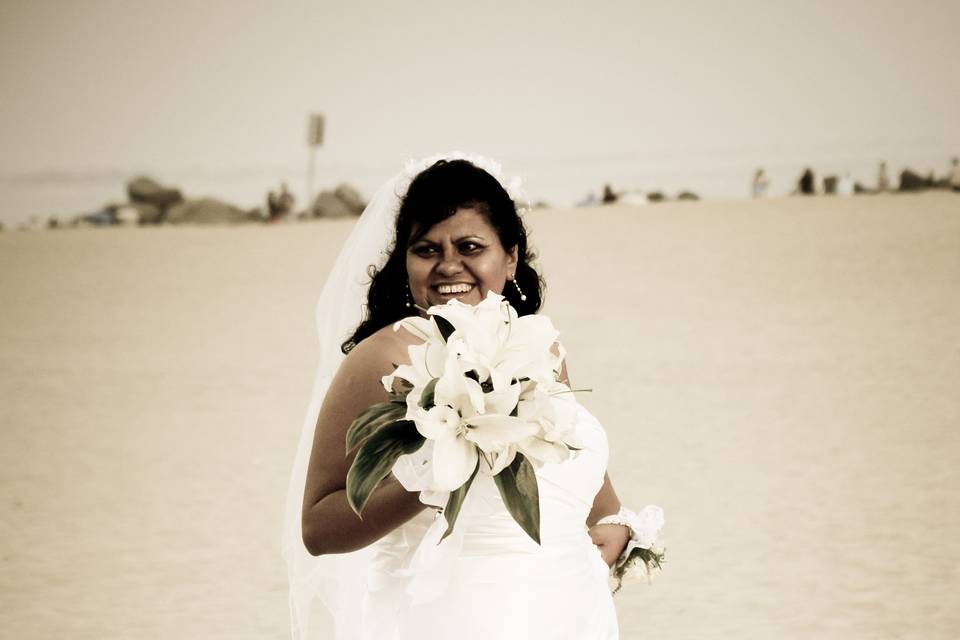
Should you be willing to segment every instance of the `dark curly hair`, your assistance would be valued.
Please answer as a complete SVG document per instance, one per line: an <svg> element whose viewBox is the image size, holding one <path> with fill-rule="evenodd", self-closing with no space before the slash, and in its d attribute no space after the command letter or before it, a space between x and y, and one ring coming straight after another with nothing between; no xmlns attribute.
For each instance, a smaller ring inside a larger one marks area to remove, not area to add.
<svg viewBox="0 0 960 640"><path fill-rule="evenodd" d="M526 229L517 211L516 205L499 181L486 171L465 160L439 160L415 177L402 199L396 222L395 240L386 263L379 271L372 264L369 269L371 280L364 319L352 335L340 347L345 355L360 342L382 328L416 312L413 308L407 307L407 285L406 258L407 247L422 237L436 224L452 216L461 208L472 208L483 214L495 230L504 249L509 251L516 246L518 258L515 279L527 298L522 301L515 287L505 287L502 294L521 316L535 313L541 308L544 282L531 263L536 257L528 246Z"/></svg>

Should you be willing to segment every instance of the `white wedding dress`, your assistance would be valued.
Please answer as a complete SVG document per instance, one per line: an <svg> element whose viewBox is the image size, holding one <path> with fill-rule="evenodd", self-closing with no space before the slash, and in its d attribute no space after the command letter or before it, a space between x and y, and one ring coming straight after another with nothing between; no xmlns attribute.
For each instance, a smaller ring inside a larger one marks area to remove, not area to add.
<svg viewBox="0 0 960 640"><path fill-rule="evenodd" d="M603 481L608 456L607 439L602 427L590 413L578 405L577 435L583 448L565 463L545 465L537 471L541 514L541 545L534 543L509 515L491 477L478 474L468 494L452 535L437 545L447 523L429 509L372 545L362 612L360 637L366 640L518 640L532 638L547 640L607 640L619 637L616 616L608 584L609 569L587 533L585 521Z"/></svg>

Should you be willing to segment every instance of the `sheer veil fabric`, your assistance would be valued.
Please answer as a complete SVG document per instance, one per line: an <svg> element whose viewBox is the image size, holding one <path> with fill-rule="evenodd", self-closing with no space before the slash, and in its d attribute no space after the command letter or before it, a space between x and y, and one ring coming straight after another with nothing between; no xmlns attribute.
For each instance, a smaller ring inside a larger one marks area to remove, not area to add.
<svg viewBox="0 0 960 640"><path fill-rule="evenodd" d="M316 325L319 341L319 360L315 380L291 474L285 513L282 550L288 571L292 637L296 640L307 640L310 627L310 614L314 599L319 598L332 615L335 627L335 640L354 640L360 637L363 595L367 590L367 569L373 555L370 548L351 553L313 557L304 548L301 531L301 513L306 474L317 417L329 385L344 357L339 346L361 322L370 281L369 270L372 264L378 268L385 263L394 240L395 221L401 200L414 176L441 159L465 159L486 170L499 180L515 200L519 199L519 181L504 182L498 163L476 155L453 152L408 162L404 171L393 177L378 189L351 232L329 275L316 307Z"/></svg>

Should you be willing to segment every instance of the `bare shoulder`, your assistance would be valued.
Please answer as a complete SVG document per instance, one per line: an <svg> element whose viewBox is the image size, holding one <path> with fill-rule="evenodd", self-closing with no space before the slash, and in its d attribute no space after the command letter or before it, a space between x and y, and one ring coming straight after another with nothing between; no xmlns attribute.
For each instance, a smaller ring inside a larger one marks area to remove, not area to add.
<svg viewBox="0 0 960 640"><path fill-rule="evenodd" d="M409 363L408 347L421 341L403 328L394 329L393 325L387 325L363 340L352 349L341 365L334 384L339 387L347 385L356 390L370 386L368 381L375 380L378 384L381 377L392 372L396 365Z"/></svg>
<svg viewBox="0 0 960 640"><path fill-rule="evenodd" d="M396 329L392 324L382 328L356 345L344 362L352 361L356 363L352 366L372 366L377 369L386 368L390 371L395 365L409 362L408 347L419 342L418 338L402 327Z"/></svg>
<svg viewBox="0 0 960 640"><path fill-rule="evenodd" d="M344 434L357 415L370 406L388 399L387 393L382 384L382 377L392 373L396 364L408 363L407 347L415 342L416 338L404 330L395 331L391 325L378 331L356 345L340 365L329 387L320 410L315 434L315 449L322 458L328 452L338 451L335 462L330 458L325 458L325 473L333 472L342 467L344 462L342 452ZM341 475L345 476L346 470L344 466Z"/></svg>

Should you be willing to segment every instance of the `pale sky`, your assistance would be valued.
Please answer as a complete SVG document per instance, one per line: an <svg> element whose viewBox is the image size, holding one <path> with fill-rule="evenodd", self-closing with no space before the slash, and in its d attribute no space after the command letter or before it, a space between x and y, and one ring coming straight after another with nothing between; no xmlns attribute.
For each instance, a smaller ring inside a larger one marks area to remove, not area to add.
<svg viewBox="0 0 960 640"><path fill-rule="evenodd" d="M385 178L404 158L459 148L501 158L517 170L534 174L549 165L556 176L579 167L623 163L649 168L749 156L783 158L890 156L903 147L941 171L951 154L960 153L959 3L954 1L902 2L801 1L521 3L455 2L236 2L0 1L0 177L48 171L88 172L137 171L212 173L254 171L301 172L305 161L305 121L310 110L326 114L328 135L319 155L321 173L364 173L361 181Z"/></svg>

